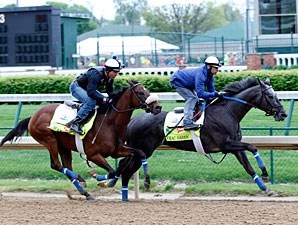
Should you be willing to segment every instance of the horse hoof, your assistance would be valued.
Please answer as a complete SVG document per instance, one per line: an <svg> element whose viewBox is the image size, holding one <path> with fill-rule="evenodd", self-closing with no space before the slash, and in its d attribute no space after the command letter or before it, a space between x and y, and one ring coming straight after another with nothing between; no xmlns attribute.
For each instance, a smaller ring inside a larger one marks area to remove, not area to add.
<svg viewBox="0 0 298 225"><path fill-rule="evenodd" d="M105 187L103 188L108 187L107 182L105 181L101 181L103 182L99 182L97 185L100 187Z"/></svg>
<svg viewBox="0 0 298 225"><path fill-rule="evenodd" d="M89 175L90 175L94 178L98 177L97 176L97 174L95 170L90 170L92 171L88 171Z"/></svg>
<svg viewBox="0 0 298 225"><path fill-rule="evenodd" d="M262 180L267 183L270 181L269 178L269 176L262 176Z"/></svg>
<svg viewBox="0 0 298 225"><path fill-rule="evenodd" d="M86 195L86 200L90 201L94 201L96 199L91 195L87 196Z"/></svg>
<svg viewBox="0 0 298 225"><path fill-rule="evenodd" d="M278 195L278 193L274 191L270 190L266 190L266 193L268 197L277 197Z"/></svg>

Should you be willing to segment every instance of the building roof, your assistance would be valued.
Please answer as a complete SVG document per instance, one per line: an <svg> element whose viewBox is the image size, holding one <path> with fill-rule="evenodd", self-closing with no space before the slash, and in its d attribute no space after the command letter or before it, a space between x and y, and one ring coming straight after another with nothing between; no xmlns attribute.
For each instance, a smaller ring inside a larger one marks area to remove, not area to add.
<svg viewBox="0 0 298 225"><path fill-rule="evenodd" d="M141 54L149 54L153 52L151 51L156 51L161 52L164 50L178 50L180 47L165 42L148 36L127 36L123 37L119 36L108 36L110 37L104 36L106 37L92 37L84 40L77 43L77 51L79 55L84 56L89 56L96 55L98 50L99 54L112 55L121 55L124 50L126 55Z"/></svg>
<svg viewBox="0 0 298 225"><path fill-rule="evenodd" d="M225 26L210 30L203 34L196 36L190 40L191 42L208 41L213 41L214 38L222 38L222 37L226 40L230 40L232 41L244 39L245 31L244 33L245 23L242 21L235 21L237 22L232 22L226 25Z"/></svg>

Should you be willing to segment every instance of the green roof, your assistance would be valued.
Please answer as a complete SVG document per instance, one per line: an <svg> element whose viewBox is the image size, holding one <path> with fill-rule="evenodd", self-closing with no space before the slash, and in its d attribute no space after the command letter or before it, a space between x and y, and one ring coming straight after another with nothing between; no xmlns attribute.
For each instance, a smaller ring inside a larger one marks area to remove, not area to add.
<svg viewBox="0 0 298 225"><path fill-rule="evenodd" d="M240 40L244 39L244 35L245 35L244 31L245 25L243 21L236 21L238 22L233 22L226 25L222 27L217 28L212 30L210 30L203 34L196 36L189 41L193 42L212 41L215 39L213 38L222 38L222 37L226 40L230 40L234 41L236 40Z"/></svg>

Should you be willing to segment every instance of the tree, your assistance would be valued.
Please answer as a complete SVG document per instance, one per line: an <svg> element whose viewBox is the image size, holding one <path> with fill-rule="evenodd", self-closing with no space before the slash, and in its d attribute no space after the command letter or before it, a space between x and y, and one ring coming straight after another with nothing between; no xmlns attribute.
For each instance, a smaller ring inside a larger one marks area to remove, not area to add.
<svg viewBox="0 0 298 225"><path fill-rule="evenodd" d="M190 38L194 35L197 34L203 33L209 30L217 28L223 26L229 22L235 21L241 17L239 10L233 10L230 5L226 4L220 6L216 6L209 2L196 5L192 4L176 4L166 5L158 7L153 8L143 13L143 16L145 20L147 25L151 27L154 31L159 32L166 32L161 36L158 37L163 40L179 46L182 48L185 44L185 39Z"/></svg>
<svg viewBox="0 0 298 225"><path fill-rule="evenodd" d="M192 34L205 32L201 29L207 15L206 5L203 4L197 5L190 4L186 5L176 4L172 4L169 6L163 5L165 6L157 7L145 12L143 15L147 25L151 27L154 31L159 32L164 32L165 34L158 38L182 47L183 38L184 33L192 33Z"/></svg>
<svg viewBox="0 0 298 225"><path fill-rule="evenodd" d="M141 23L141 15L143 11L147 9L147 0L140 1L138 0L114 0L115 5L116 9L116 14L114 23L116 24L120 24L129 26L140 25Z"/></svg>
<svg viewBox="0 0 298 225"><path fill-rule="evenodd" d="M91 12L85 7L81 5L77 5L75 4L70 6L67 4L59 2L50 1L45 3L47 4L57 8L61 9L61 10L78 12L85 13L90 13L88 14L92 15L92 19L78 19L77 25L77 29L78 35L95 29L99 27L99 23Z"/></svg>

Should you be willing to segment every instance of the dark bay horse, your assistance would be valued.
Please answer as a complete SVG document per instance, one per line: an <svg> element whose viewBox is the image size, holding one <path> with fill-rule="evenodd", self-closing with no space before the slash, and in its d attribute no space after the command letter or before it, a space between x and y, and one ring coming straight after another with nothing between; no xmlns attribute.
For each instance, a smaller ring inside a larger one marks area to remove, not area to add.
<svg viewBox="0 0 298 225"><path fill-rule="evenodd" d="M250 109L254 107L266 112L266 114L274 117L276 121L283 121L287 116L283 107L270 84L270 80L261 81L255 78L249 78L229 84L225 87L226 97L223 99L218 99L206 107L204 124L200 131L200 137L205 153L232 153L262 191L264 191L270 196L277 194L268 188L263 181L269 178L266 168L258 151L254 145L249 143L245 143L241 141L242 137L240 125L240 122ZM192 141L166 141L164 131L164 123L168 112L163 111L158 115L144 114L136 117L131 120L128 126L127 133L127 145L130 147L143 150L147 157L150 157L156 148L162 144L168 145L179 150L190 151L196 151L195 147ZM120 160L119 165L118 176L121 172L123 188L126 188L131 177L142 165L138 155L134 155ZM246 150L253 154L262 173L262 180L256 173L248 160L246 154ZM145 177L145 187L149 188L150 180L148 176ZM122 201L127 201L128 197L125 191L122 197ZM112 186L116 182L114 178L106 186Z"/></svg>
<svg viewBox="0 0 298 225"><path fill-rule="evenodd" d="M161 107L156 101L152 102L148 102L151 96L149 91L141 84L135 81L128 81L129 87L123 88L114 95L113 101L104 114L102 113L97 113L93 127L87 134L83 140L83 144L87 160L91 161L108 172L108 175L99 175L98 180L110 179L115 177L115 171L108 163L105 158L110 156L114 158L132 156L130 155L139 153L124 146L127 125L130 120L134 110L140 108L144 109L148 112L156 114L161 111ZM72 168L72 151L78 151L74 136L64 132L56 132L48 128L54 113L59 104L50 104L38 110L31 118L27 118L23 120L11 131L2 139L0 145L2 145L7 141L20 137L27 129L33 138L48 149L50 156L51 168L66 175L76 187L79 192L89 200L93 200L95 198L85 190L82 184L85 180L80 175L75 173ZM62 165L59 160L59 154L62 162Z"/></svg>

